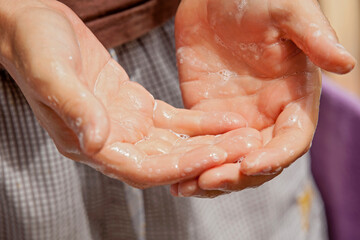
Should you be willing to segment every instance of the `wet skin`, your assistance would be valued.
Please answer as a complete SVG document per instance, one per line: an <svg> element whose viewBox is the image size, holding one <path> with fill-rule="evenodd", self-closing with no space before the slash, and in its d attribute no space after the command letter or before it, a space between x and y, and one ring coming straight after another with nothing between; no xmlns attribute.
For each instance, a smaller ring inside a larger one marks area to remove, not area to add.
<svg viewBox="0 0 360 240"><path fill-rule="evenodd" d="M313 62L328 70L345 73L353 67L354 59L338 46L333 32L324 20L314 1L270 1L261 0L247 1L196 1L184 0L177 15L176 28L180 77L185 105L194 111L176 109L163 102L156 100L140 85L130 81L124 70L111 58L106 50L71 10L57 1L12 1L0 0L3 4L0 10L0 61L11 74L21 89L40 123L51 136L60 152L71 159L85 163L106 174L139 188L182 182L172 187L175 195L184 188L183 195L213 196L227 192L258 185L274 177L278 171L287 166L307 150L316 124L320 84L319 71L305 56L304 51ZM252 176L247 175L269 174L275 171L275 175Z"/></svg>
<svg viewBox="0 0 360 240"><path fill-rule="evenodd" d="M241 156L260 146L262 141L260 134L252 129L244 128L246 123L242 116L236 113L225 113L221 111L204 112L195 110L176 109L166 103L154 99L150 93L137 83L131 82L122 67L112 59L107 51L86 27L82 21L67 7L56 1L14 1L8 2L0 12L2 19L0 26L2 34L0 38L0 60L13 77L21 89L40 123L47 131L62 154L72 159L89 165L109 176L119 179L138 188L169 184L193 178L208 169L226 162L234 162L234 156ZM231 148L231 142L236 142L236 149ZM202 137L194 137L198 135L207 135Z"/></svg>
<svg viewBox="0 0 360 240"><path fill-rule="evenodd" d="M252 151L241 158L241 162L229 163L210 169L196 178L172 186L171 190L174 196L189 196L212 197L250 187L256 187L278 175L281 171L307 152L310 146L317 122L321 84L321 75L318 66L327 70L339 73L346 73L353 69L355 62L354 58L339 45L335 34L320 9L316 1L310 0L287 1L283 0L223 0L201 0L197 1L183 0L176 16L176 33L177 55L181 88L185 105L188 109L207 111L227 111L239 114L246 120L248 126L259 131L263 140L261 148Z"/></svg>

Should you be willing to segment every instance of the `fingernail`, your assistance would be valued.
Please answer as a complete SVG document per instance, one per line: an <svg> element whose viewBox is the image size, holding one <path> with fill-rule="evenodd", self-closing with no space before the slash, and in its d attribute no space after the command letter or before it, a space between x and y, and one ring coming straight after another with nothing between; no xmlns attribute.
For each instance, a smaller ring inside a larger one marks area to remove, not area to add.
<svg viewBox="0 0 360 240"><path fill-rule="evenodd" d="M197 188L196 185L190 184L186 186L181 186L181 184L180 184L178 192L178 195L181 197L191 197L195 192Z"/></svg>
<svg viewBox="0 0 360 240"><path fill-rule="evenodd" d="M251 174L253 176L262 176L271 175L275 175L281 171L282 169L283 168L279 167L276 169L272 169L270 166L257 173Z"/></svg>
<svg viewBox="0 0 360 240"><path fill-rule="evenodd" d="M244 161L240 162L240 169L242 173L248 176L250 176L258 173L258 171L257 169L260 163L258 162L260 161Z"/></svg>
<svg viewBox="0 0 360 240"><path fill-rule="evenodd" d="M244 127L244 126L248 126L248 123L241 115L233 113L225 113L223 117L224 122L229 124L230 125L234 125Z"/></svg>
<svg viewBox="0 0 360 240"><path fill-rule="evenodd" d="M178 186L176 183L175 185L171 185L170 189L170 193L174 196L177 197L178 195Z"/></svg>
<svg viewBox="0 0 360 240"><path fill-rule="evenodd" d="M226 182L224 182L222 183L213 189L211 190L216 190L223 191L228 189L229 184Z"/></svg>
<svg viewBox="0 0 360 240"><path fill-rule="evenodd" d="M337 48L344 50L345 50L345 47L339 43L337 43L335 44Z"/></svg>
<svg viewBox="0 0 360 240"><path fill-rule="evenodd" d="M180 192L182 191L179 191L177 197L184 197L184 195Z"/></svg>
<svg viewBox="0 0 360 240"><path fill-rule="evenodd" d="M331 42L336 43L339 41L337 39L334 35L330 34L329 33L328 38Z"/></svg>
<svg viewBox="0 0 360 240"><path fill-rule="evenodd" d="M209 161L210 160L211 160L216 163L224 162L227 158L228 155L226 151L221 148L214 146L209 147L209 149L211 152Z"/></svg>
<svg viewBox="0 0 360 240"><path fill-rule="evenodd" d="M255 162L256 163L252 163L245 162L241 163L241 172L246 175L249 176L258 176L273 175L278 174L281 170L282 172L282 167L278 167L275 169L271 166L269 166L259 167L260 164ZM244 163L246 164L243 164Z"/></svg>
<svg viewBox="0 0 360 240"><path fill-rule="evenodd" d="M349 57L353 58L353 56L348 52L344 46L339 43L337 43L335 44L338 49L340 50L340 54L349 56Z"/></svg>

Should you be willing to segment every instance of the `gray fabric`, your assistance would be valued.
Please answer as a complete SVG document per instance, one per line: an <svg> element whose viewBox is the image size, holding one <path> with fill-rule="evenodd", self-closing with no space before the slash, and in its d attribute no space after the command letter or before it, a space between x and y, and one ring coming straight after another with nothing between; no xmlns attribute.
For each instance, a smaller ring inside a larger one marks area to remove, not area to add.
<svg viewBox="0 0 360 240"><path fill-rule="evenodd" d="M145 190L139 194L130 194L131 190L119 181L109 178L84 165L78 164L60 155L49 137L36 121L24 97L14 82L3 70L0 75L0 239L19 240L28 239L45 240L80 239L137 239L139 228L135 222L136 214L145 214L147 240L186 239L236 239L253 240L264 239L277 240L326 239L325 234L326 230L322 204L314 187L309 168L309 159L308 155L299 160L274 180L256 189L247 190L211 200L175 198L170 195L168 187L159 187ZM149 90L156 98L164 100L178 107L182 106L177 77L173 36L173 22L171 21L142 38L115 49L118 60L128 73L131 79L139 82ZM301 227L302 216L298 199L309 185L314 189L309 220L309 231ZM144 211L131 210L129 202L133 198L143 198L138 204L143 204Z"/></svg>

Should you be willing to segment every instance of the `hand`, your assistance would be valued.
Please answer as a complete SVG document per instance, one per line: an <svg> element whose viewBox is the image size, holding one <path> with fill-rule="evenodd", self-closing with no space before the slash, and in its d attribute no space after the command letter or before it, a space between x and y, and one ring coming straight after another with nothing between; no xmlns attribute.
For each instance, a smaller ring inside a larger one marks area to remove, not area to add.
<svg viewBox="0 0 360 240"><path fill-rule="evenodd" d="M185 106L193 110L212 111L227 111L241 114L249 126L261 131L264 146L247 154L240 163L228 163L205 172L197 179L191 180L172 186L173 195L194 196L216 196L226 191L234 191L257 186L273 178L302 155L307 152L310 146L317 122L321 81L319 69L314 64L332 72L343 73L349 72L355 65L355 59L340 46L336 36L315 0L201 0L197 1L183 0L176 17L176 32L177 54L181 87Z"/></svg>
<svg viewBox="0 0 360 240"><path fill-rule="evenodd" d="M261 144L259 132L247 129L236 130L220 136L208 136L188 138L176 133L189 135L218 134L245 126L245 121L239 114L233 113L191 111L174 108L161 101L154 100L151 94L138 84L130 81L124 70L118 65L78 17L67 7L56 1L11 1L12 9L7 12L2 8L2 14L0 46L0 60L16 81L26 98L39 121L49 134L62 154L72 159L89 165L109 176L115 177L140 188L172 183L195 177L205 170L227 161L233 161L226 148L229 142L236 141L244 146L237 150L236 155L244 154Z"/></svg>

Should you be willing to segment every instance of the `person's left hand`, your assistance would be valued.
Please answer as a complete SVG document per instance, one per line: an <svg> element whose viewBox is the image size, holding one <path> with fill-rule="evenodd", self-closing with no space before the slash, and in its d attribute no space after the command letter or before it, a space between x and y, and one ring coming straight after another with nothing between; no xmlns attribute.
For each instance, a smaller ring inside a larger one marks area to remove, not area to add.
<svg viewBox="0 0 360 240"><path fill-rule="evenodd" d="M189 180L172 186L172 195L209 197L260 185L276 176L285 168L309 150L317 122L321 81L319 68L315 64L327 70L339 73L349 72L355 65L355 59L339 45L335 34L315 0L296 0L292 1L282 0L201 0L197 1L183 0L178 10L176 21L176 32L177 54L181 87L184 103L187 108L205 111L227 111L241 114L248 121L248 126L261 131L264 140L263 147L246 155L241 162L229 163L211 169L200 175L198 179Z"/></svg>

